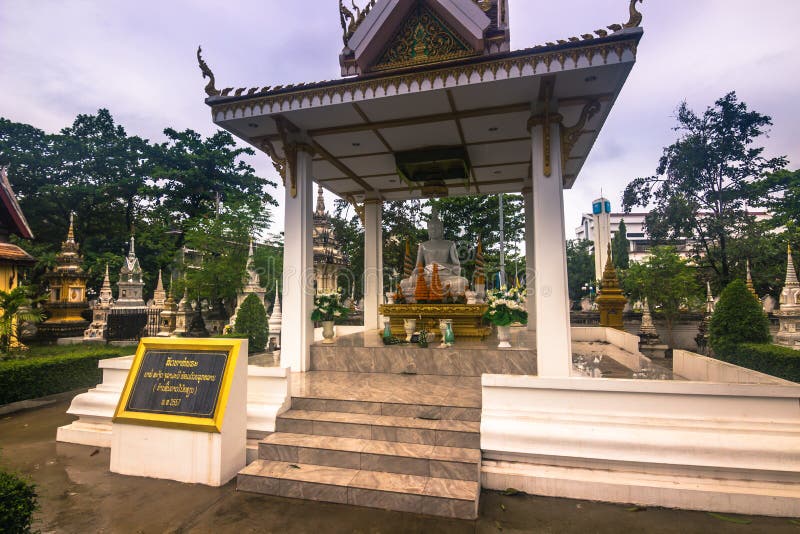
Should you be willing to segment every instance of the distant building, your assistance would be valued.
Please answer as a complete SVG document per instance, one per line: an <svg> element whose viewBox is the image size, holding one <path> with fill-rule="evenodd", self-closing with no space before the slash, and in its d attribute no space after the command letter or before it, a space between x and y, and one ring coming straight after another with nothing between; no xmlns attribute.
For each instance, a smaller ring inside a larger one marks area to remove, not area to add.
<svg viewBox="0 0 800 534"><path fill-rule="evenodd" d="M598 239L601 239L596 230L597 226L595 221L599 218L593 213L586 213L582 215L580 226L576 227L575 232L576 239L583 240L591 240L594 244L593 250L606 250L606 243L616 236L621 220L625 221L627 237L630 243L629 256L631 261L641 262L649 256L649 252L654 243L647 235L645 224L645 219L649 212L633 212L629 213L611 212L609 219L609 236L603 243L603 247L598 249ZM687 256L690 252L690 240L682 239L674 243L679 253ZM758 220L764 220L770 215L764 211L749 212Z"/></svg>

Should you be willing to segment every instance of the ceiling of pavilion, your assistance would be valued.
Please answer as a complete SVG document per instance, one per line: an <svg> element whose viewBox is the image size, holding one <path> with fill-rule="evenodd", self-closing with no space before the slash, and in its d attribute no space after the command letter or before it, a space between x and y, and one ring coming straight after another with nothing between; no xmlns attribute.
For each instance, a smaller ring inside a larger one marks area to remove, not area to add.
<svg viewBox="0 0 800 534"><path fill-rule="evenodd" d="M577 177L635 61L636 46L642 34L641 28L614 25L611 33L599 30L596 37L588 35L520 51L489 55L333 81L272 88L240 89L234 95L213 94L208 100L215 123L268 154L285 176L291 174L286 168L286 144L297 138L313 148L313 179L343 198L358 201L366 196L392 200L419 198L427 193L416 183L408 182L398 171L396 154L445 147L465 152L470 176L467 183L462 179L446 180L436 194L458 195L518 192L531 182L531 141L527 123L547 87L551 103L563 117L566 149L563 158L564 187L570 187ZM582 113L591 108L588 120Z"/></svg>

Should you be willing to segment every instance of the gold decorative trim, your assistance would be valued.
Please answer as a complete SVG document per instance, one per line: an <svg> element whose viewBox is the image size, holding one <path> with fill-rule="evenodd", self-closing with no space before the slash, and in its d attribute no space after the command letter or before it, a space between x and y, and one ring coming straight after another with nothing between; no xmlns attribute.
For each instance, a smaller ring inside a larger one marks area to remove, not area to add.
<svg viewBox="0 0 800 534"><path fill-rule="evenodd" d="M203 78L209 78L209 81L205 87L205 91L208 96L220 96L220 91L215 88L215 79L213 73L207 64L203 59L201 55L202 51L201 46L198 46L197 55L198 64L202 72Z"/></svg>
<svg viewBox="0 0 800 534"><path fill-rule="evenodd" d="M625 28L630 28L642 26L641 25L643 18L641 13L636 9L636 4L644 1L642 0L630 0L629 11L630 16L628 22L622 25Z"/></svg>
<svg viewBox="0 0 800 534"><path fill-rule="evenodd" d="M593 100L585 105L576 124L570 127L562 127L561 132L561 141L562 165L565 164L572 150L580 137L584 133L583 130L588 121L602 109L599 100Z"/></svg>
<svg viewBox="0 0 800 534"><path fill-rule="evenodd" d="M214 115L243 112L247 109L259 108L262 114L271 114L273 109L287 109L298 104L300 109L315 107L334 100L345 101L345 97L356 102L365 99L364 95L370 93L375 94L379 89L385 93L391 88L396 94L403 84L409 87L415 84L420 87L426 84L432 87L438 82L445 88L461 85L460 79L465 78L467 85L473 74L477 74L487 81L497 80L497 74L502 72L506 78L511 77L514 69L519 73L515 77L528 76L521 73L527 68L531 69L531 75L543 74L539 64L551 65L555 59L555 53L536 53L534 48L530 55L483 62L475 64L448 67L422 72L392 75L375 79L350 81L333 86L305 89L303 84L288 87L298 90L281 94L258 96L253 99L215 105L211 104ZM593 58L598 55L603 58L603 64L607 64L609 54L616 47L631 51L635 60L637 52L636 43L633 36L629 41L617 44L612 43L592 45L572 50L571 53ZM276 91L287 87L274 87L270 91ZM447 83L451 77L455 83Z"/></svg>
<svg viewBox="0 0 800 534"><path fill-rule="evenodd" d="M363 10L358 7L353 0L351 0L352 11L344 5L343 0L339 0L339 6L340 22L343 33L343 44L347 48L349 40L364 20L371 10L375 6L376 0L370 0Z"/></svg>
<svg viewBox="0 0 800 534"><path fill-rule="evenodd" d="M365 204L359 204L355 199L353 195L347 194L345 198L353 207L356 214L358 216L362 226L365 225Z"/></svg>

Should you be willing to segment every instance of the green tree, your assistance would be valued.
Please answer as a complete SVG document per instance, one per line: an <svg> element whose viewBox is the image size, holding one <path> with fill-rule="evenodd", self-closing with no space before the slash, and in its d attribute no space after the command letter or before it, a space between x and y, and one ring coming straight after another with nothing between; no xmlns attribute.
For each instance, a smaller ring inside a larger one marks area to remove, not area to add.
<svg viewBox="0 0 800 534"><path fill-rule="evenodd" d="M31 528L34 518L34 514L39 508L36 486L32 483L10 472L0 469L0 527L3 532L25 534L32 532Z"/></svg>
<svg viewBox="0 0 800 534"><path fill-rule="evenodd" d="M736 345L743 343L768 343L771 339L769 331L769 321L760 304L752 295L742 280L738 279L733 281L723 290L717 303L710 324L710 344L715 353L723 354Z"/></svg>
<svg viewBox="0 0 800 534"><path fill-rule="evenodd" d="M759 183L759 191L761 199L756 204L767 208L772 214L772 227L786 227L792 229L800 229L800 170L791 171L781 170L765 176Z"/></svg>
<svg viewBox="0 0 800 534"><path fill-rule="evenodd" d="M612 254L614 266L619 270L623 270L628 269L630 263L629 259L630 243L627 237L627 229L623 218L622 220L621 218L618 230L614 236L612 243Z"/></svg>
<svg viewBox="0 0 800 534"><path fill-rule="evenodd" d="M633 262L622 279L622 287L630 298L639 300L646 298L652 310L658 312L665 320L668 333L668 342L670 347L674 346L673 329L681 311L689 308L698 302L701 294L701 289L697 279L695 269L677 253L673 246L656 246L651 249L651 255L641 263Z"/></svg>
<svg viewBox="0 0 800 534"><path fill-rule="evenodd" d="M249 352L253 353L263 351L266 345L268 337L268 328L266 312L261 301L256 294L251 294L246 297L238 311L234 327L234 331L236 334L248 337L249 345Z"/></svg>
<svg viewBox="0 0 800 534"><path fill-rule="evenodd" d="M586 284L596 286L594 267L595 258L592 249L592 242L588 240L581 240L577 239L567 241L566 248L568 280L569 295L570 299L577 301L586 296L586 291L582 288Z"/></svg>
<svg viewBox="0 0 800 534"><path fill-rule="evenodd" d="M228 219L243 219L237 226L250 226L250 235L259 234L269 224L269 208L277 204L265 189L276 184L258 176L242 158L253 153L250 149L237 148L232 136L221 131L205 139L193 130L177 131L169 127L165 131L168 141L157 145L126 133L124 128L116 123L108 110L100 109L95 115L79 115L71 125L55 134L48 134L32 126L0 118L0 164L10 166L9 176L36 237L33 242L20 244L40 260L32 272L34 284L54 262L55 254L66 234L70 211L75 213L75 230L90 278L89 289L99 288L106 263L110 263L112 283L116 279L120 258L126 255L132 228L136 236L136 251L143 269L147 293L153 289L159 269L170 269L192 230L197 231L208 219L228 215Z"/></svg>
<svg viewBox="0 0 800 534"><path fill-rule="evenodd" d="M252 216L278 203L265 191L268 186L276 187L275 183L257 176L253 168L241 159L242 155L255 155L251 148L238 148L231 134L221 131L205 139L198 133L189 129L179 132L171 128L165 128L164 133L170 141L155 146L152 155L155 167L151 194L155 199L162 216L177 226L218 212L223 205L235 205L248 210Z"/></svg>
<svg viewBox="0 0 800 534"><path fill-rule="evenodd" d="M697 115L684 101L678 109L676 130L681 134L676 142L665 148L654 176L636 178L626 186L622 205L627 213L635 206L655 206L646 219L646 227L651 238L660 242L689 238L697 244L695 259L698 265L709 268L723 284L731 280L732 259L729 248L730 242L747 218L747 207L758 201L758 188L753 184L765 173L778 171L786 165L786 157L768 158L763 157L763 147L755 146L756 140L766 133L772 122L770 117L748 109L744 102L739 102L734 91L719 99L701 115Z"/></svg>
<svg viewBox="0 0 800 534"><path fill-rule="evenodd" d="M194 264L188 262L181 267L185 270L185 281L190 296L205 297L213 303L225 302L231 311L238 291L244 286L249 243L254 231L254 221L262 218L264 214L248 212L247 206L227 205L222 208L219 215L190 219L185 239L185 246L198 261Z"/></svg>
<svg viewBox="0 0 800 534"><path fill-rule="evenodd" d="M7 291L0 290L0 352L7 354L18 340L18 327L23 322L37 322L42 320L42 310L33 307L43 299L31 296L30 288L26 286L19 286Z"/></svg>
<svg viewBox="0 0 800 534"><path fill-rule="evenodd" d="M457 243L463 271L462 275L470 280L474 271L474 259L478 236L483 245L486 273L488 278L499 270L500 248L500 230L499 195L471 195L471 196L449 197L427 201L426 207L437 206L445 229L445 238ZM521 242L524 237L523 199L521 195L503 194L504 211L503 215L506 259L506 269L509 281L513 282L513 271L508 268L519 259L515 257L513 243ZM520 262L520 271L524 272L525 266ZM427 222L427 216L422 223L423 229Z"/></svg>

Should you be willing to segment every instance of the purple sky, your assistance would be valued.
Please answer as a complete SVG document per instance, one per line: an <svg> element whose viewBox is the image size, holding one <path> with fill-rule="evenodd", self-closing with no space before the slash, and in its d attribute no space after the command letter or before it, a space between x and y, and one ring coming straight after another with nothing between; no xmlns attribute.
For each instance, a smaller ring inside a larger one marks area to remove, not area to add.
<svg viewBox="0 0 800 534"><path fill-rule="evenodd" d="M194 54L198 44L203 44L204 56L216 75L217 87L271 85L338 78L341 37L336 0L261 1L147 0L2 0L0 7L0 116L54 132L70 124L76 115L107 107L128 132L161 142L163 127L191 128L207 135L214 132ZM768 156L788 155L792 168L800 167L800 107L797 102L800 61L796 25L800 18L800 3L796 0L646 0L642 6L645 34L639 48L638 61L574 188L564 196L568 239L601 188L618 211L622 189L632 177L653 174L663 147L675 140L673 112L683 98L699 113L731 89L753 109L773 117L774 126L764 143ZM588 32L627 19L628 0L511 0L512 47L517 49ZM251 162L261 174L280 182L266 156L260 154ZM282 230L282 208L278 208L271 232ZM272 194L282 201L282 187Z"/></svg>

